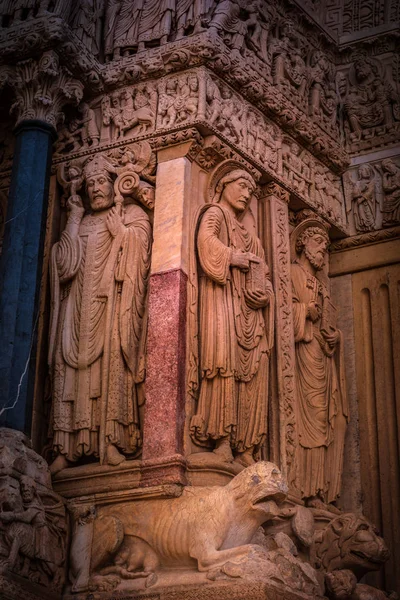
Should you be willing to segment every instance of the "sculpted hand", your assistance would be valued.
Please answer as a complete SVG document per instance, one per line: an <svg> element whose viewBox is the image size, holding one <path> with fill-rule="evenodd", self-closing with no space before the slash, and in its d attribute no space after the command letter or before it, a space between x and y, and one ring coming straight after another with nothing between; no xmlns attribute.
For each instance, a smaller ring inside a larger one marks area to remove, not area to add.
<svg viewBox="0 0 400 600"><path fill-rule="evenodd" d="M336 330L332 330L331 332L321 331L322 334L325 340L330 348L334 348L338 341L340 336L339 332Z"/></svg>
<svg viewBox="0 0 400 600"><path fill-rule="evenodd" d="M321 307L318 303L314 302L310 302L308 305L306 318L310 319L313 323L317 321L321 316L322 312L322 308Z"/></svg>
<svg viewBox="0 0 400 600"><path fill-rule="evenodd" d="M251 308L255 310L260 308L264 308L269 302L269 297L265 295L264 291L258 290L245 290L244 293L247 305Z"/></svg>
<svg viewBox="0 0 400 600"><path fill-rule="evenodd" d="M253 254L249 252L233 252L231 260L231 266L236 267L243 271L248 271L249 267L250 261L257 262L261 261Z"/></svg>
<svg viewBox="0 0 400 600"><path fill-rule="evenodd" d="M116 237L119 232L123 230L124 226L120 215L116 206L113 206L108 213L106 223L109 230L112 236Z"/></svg>
<svg viewBox="0 0 400 600"><path fill-rule="evenodd" d="M71 214L71 215L76 216L82 218L83 215L85 211L82 200L80 196L76 194L75 194L71 196L70 196L67 202L67 207Z"/></svg>

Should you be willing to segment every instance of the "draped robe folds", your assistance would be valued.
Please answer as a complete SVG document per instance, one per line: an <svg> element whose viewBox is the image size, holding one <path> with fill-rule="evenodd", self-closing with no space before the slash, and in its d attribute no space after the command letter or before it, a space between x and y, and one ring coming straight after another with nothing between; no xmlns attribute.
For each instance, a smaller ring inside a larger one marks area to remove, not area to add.
<svg viewBox="0 0 400 600"><path fill-rule="evenodd" d="M115 27L114 38L114 49L120 47L124 48L138 45L139 25L141 12L143 8L144 0L124 0L122 3Z"/></svg>
<svg viewBox="0 0 400 600"><path fill-rule="evenodd" d="M146 0L143 9L139 25L139 42L143 42L157 40L171 33L172 25L172 20L175 13L175 8L176 0Z"/></svg>
<svg viewBox="0 0 400 600"><path fill-rule="evenodd" d="M197 411L191 422L191 432L196 443L207 445L213 440L229 437L232 447L240 452L261 446L267 431L267 408L269 353L273 338L273 293L260 240L248 231L224 208L218 205L210 205L200 217L197 238L197 248L201 271L199 278L199 322L201 383ZM246 289L246 273L230 266L233 250L251 252L260 258L265 268L265 288L270 304L264 309L253 309L246 305L244 293Z"/></svg>
<svg viewBox="0 0 400 600"><path fill-rule="evenodd" d="M293 310L294 329L296 348L296 385L298 408L297 414L299 439L298 456L301 478L302 497L307 498L319 494L328 502L334 501L340 493L341 477L343 465L344 438L348 413L344 379L343 354L343 345L340 340L335 348L329 348L321 333L321 322L323 317L314 323L306 317L309 302L318 302L324 308L324 299L327 295L318 279L305 271L300 264L292 263Z"/></svg>
<svg viewBox="0 0 400 600"><path fill-rule="evenodd" d="M73 237L65 230L59 242L53 247L51 268L52 288L52 317L49 361L53 372L52 438L55 449L73 462L83 455L99 455L99 435L126 453L134 453L141 445L137 392L136 385L144 380L144 316L151 241L151 227L146 213L138 205L128 205L125 210L123 231L113 237L106 226L107 210L85 216L80 224L78 236Z"/></svg>

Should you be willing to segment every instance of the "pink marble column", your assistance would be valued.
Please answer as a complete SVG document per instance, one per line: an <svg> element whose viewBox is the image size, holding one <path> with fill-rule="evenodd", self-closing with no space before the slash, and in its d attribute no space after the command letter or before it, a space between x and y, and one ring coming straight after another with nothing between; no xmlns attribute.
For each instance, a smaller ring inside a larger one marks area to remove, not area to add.
<svg viewBox="0 0 400 600"><path fill-rule="evenodd" d="M146 383L146 398L143 433L143 452L141 470L141 486L149 486L170 483L186 483L185 477L186 463L183 453L183 441L185 414L186 330L187 264L187 212L190 193L191 163L185 156L187 144L176 148L159 151L153 234L152 264L149 288L149 310Z"/></svg>

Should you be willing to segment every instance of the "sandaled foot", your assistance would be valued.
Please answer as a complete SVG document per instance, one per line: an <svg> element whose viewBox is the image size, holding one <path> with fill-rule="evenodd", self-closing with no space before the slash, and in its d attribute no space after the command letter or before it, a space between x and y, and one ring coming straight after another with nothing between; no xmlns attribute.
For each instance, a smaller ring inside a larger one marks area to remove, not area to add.
<svg viewBox="0 0 400 600"><path fill-rule="evenodd" d="M111 465L112 466L116 466L126 460L126 459L118 450L114 445L110 444L107 447L107 452L106 456L107 460L107 464Z"/></svg>
<svg viewBox="0 0 400 600"><path fill-rule="evenodd" d="M247 451L237 454L235 458L235 462L245 467L252 466L255 462L252 450L245 450Z"/></svg>
<svg viewBox="0 0 400 600"><path fill-rule="evenodd" d="M68 462L64 454L58 454L54 461L52 463L49 467L50 472L52 476L56 475L59 472L68 467Z"/></svg>
<svg viewBox="0 0 400 600"><path fill-rule="evenodd" d="M229 440L228 438L223 438L219 440L218 439L216 447L212 452L225 462L233 462L233 456Z"/></svg>

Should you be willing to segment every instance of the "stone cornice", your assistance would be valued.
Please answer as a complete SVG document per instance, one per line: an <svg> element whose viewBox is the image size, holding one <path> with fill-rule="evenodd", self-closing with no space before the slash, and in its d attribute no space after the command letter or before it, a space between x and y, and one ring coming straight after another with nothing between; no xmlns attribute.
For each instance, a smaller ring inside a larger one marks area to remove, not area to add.
<svg viewBox="0 0 400 600"><path fill-rule="evenodd" d="M350 237L331 244L330 248L330 252L334 253L348 250L362 246L365 246L395 239L400 239L400 226L387 229L383 229Z"/></svg>

